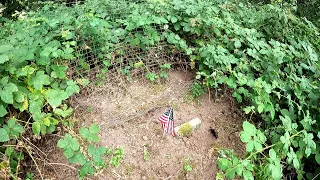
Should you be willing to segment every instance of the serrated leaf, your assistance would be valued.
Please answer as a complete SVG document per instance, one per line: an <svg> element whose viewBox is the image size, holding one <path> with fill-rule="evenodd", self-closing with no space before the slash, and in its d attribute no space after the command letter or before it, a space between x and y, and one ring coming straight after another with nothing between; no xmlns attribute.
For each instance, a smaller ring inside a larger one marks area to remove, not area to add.
<svg viewBox="0 0 320 180"><path fill-rule="evenodd" d="M99 125L95 124L92 124L89 129L90 133L95 134L99 133L100 132L100 128Z"/></svg>
<svg viewBox="0 0 320 180"><path fill-rule="evenodd" d="M7 132L4 128L0 128L0 142L4 142L9 141L9 136Z"/></svg>

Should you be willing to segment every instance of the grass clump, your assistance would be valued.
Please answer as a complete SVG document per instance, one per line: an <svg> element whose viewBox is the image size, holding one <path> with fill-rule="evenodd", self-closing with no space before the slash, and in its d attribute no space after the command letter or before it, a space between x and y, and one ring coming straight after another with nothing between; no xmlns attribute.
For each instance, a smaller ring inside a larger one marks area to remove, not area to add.
<svg viewBox="0 0 320 180"><path fill-rule="evenodd" d="M178 131L178 135L184 137L190 137L192 133L193 128L192 125L188 124L190 123L186 123L182 125L181 126L181 127Z"/></svg>

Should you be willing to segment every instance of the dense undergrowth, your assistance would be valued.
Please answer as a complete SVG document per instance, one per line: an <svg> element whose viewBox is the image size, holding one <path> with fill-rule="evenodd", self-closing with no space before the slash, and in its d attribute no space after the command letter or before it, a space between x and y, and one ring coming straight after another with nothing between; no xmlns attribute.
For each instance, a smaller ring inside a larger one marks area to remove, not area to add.
<svg viewBox="0 0 320 180"><path fill-rule="evenodd" d="M241 139L246 145L247 156L239 157L231 151L221 149L218 167L223 171L217 175L227 178L241 176L245 179L279 179L288 177L301 179L305 178L310 179L319 177L320 151L320 110L319 106L320 88L319 80L320 70L318 59L320 48L319 30L309 21L296 17L290 10L272 5L254 6L235 1L179 0L158 0L136 3L129 1L109 1L89 0L85 4L72 7L55 4L48 4L34 12L30 12L15 21L8 21L0 27L0 128L1 156L0 171L12 177L21 176L19 172L23 170L19 165L25 156L31 156L30 147L26 139L32 133L36 137L54 132L57 126L69 124L68 116L72 110L67 107L66 99L78 92L85 79L68 79L68 63L79 60L80 68L91 69L85 59L80 59L76 48L85 46L78 41L79 37L90 43L97 44L101 47L97 53L99 57L105 59L102 64L109 66L116 61L113 57L118 53L125 53L120 49L137 48L144 50L161 43L166 43L170 45L167 49L168 53L180 51L190 58L190 65L198 70L196 78L206 86L216 88L223 84L233 90L233 95L242 106L244 111L248 115L243 124L243 130L240 134ZM67 134L57 145L65 151L70 162L80 166L80 176L82 177L106 166L101 156L110 154L110 150L99 147L94 150L98 128L94 128L80 131L81 137L74 134ZM126 69L129 74L134 65L128 62ZM89 142L88 150L79 147Z"/></svg>

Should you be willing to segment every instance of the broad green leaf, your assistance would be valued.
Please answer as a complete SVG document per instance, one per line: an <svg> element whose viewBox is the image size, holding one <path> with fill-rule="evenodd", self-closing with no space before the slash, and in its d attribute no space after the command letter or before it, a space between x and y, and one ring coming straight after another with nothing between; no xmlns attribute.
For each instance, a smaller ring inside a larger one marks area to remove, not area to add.
<svg viewBox="0 0 320 180"><path fill-rule="evenodd" d="M57 144L58 147L63 149L69 145L69 141L67 141L64 139L60 139Z"/></svg>
<svg viewBox="0 0 320 180"><path fill-rule="evenodd" d="M227 159L221 158L219 158L217 163L219 168L224 171L225 171L229 168L231 168L232 164L232 162Z"/></svg>
<svg viewBox="0 0 320 180"><path fill-rule="evenodd" d="M300 167L300 163L298 159L296 158L293 159L293 164L296 169L298 170ZM320 164L319 162L318 164Z"/></svg>
<svg viewBox="0 0 320 180"><path fill-rule="evenodd" d="M31 112L33 114L40 114L43 104L41 100L31 100L30 103L29 108L29 112Z"/></svg>
<svg viewBox="0 0 320 180"><path fill-rule="evenodd" d="M231 168L226 171L226 176L225 174L226 178L233 179L235 177L236 169L235 168Z"/></svg>
<svg viewBox="0 0 320 180"><path fill-rule="evenodd" d="M243 176L245 180L254 180L254 178L251 172L252 171L247 171L249 170L243 172Z"/></svg>
<svg viewBox="0 0 320 180"><path fill-rule="evenodd" d="M80 129L80 133L83 138L88 138L90 134L89 130L88 129L88 128L83 127Z"/></svg>
<svg viewBox="0 0 320 180"><path fill-rule="evenodd" d="M315 156L316 161L320 166L320 153L318 152Z"/></svg>
<svg viewBox="0 0 320 180"><path fill-rule="evenodd" d="M93 175L94 173L94 169L90 162L88 161L85 165L81 167L79 173L80 177L83 177L87 175Z"/></svg>
<svg viewBox="0 0 320 180"><path fill-rule="evenodd" d="M39 71L35 74L37 75L32 76L31 80L30 78L30 83L36 88L34 89L41 90L42 90L44 85L49 85L51 83L50 80L49 76L43 71Z"/></svg>
<svg viewBox="0 0 320 180"><path fill-rule="evenodd" d="M51 77L55 77L53 78L57 77L61 79L65 79L66 78L66 74L65 73L67 69L67 66L63 66L51 65L51 69L54 71L51 73Z"/></svg>
<svg viewBox="0 0 320 180"><path fill-rule="evenodd" d="M1 104L0 105L0 117L3 117L8 113L5 107Z"/></svg>
<svg viewBox="0 0 320 180"><path fill-rule="evenodd" d="M84 155L81 153L76 153L78 154L74 154L70 159L69 157L69 162L73 164L75 164L80 163L78 164L83 165L87 162Z"/></svg>
<svg viewBox="0 0 320 180"><path fill-rule="evenodd" d="M250 141L252 138L252 136L247 133L245 132L247 131L243 131L239 133L241 134L240 135L241 141L246 143Z"/></svg>
<svg viewBox="0 0 320 180"><path fill-rule="evenodd" d="M13 46L12 48L12 45L0 45L0 53L6 52L12 50Z"/></svg>
<svg viewBox="0 0 320 180"><path fill-rule="evenodd" d="M89 129L90 133L95 134L99 133L100 131L100 129L98 125L96 124L92 124Z"/></svg>
<svg viewBox="0 0 320 180"><path fill-rule="evenodd" d="M276 152L272 149L270 149L269 152L269 156L271 160L276 160L277 159Z"/></svg>
<svg viewBox="0 0 320 180"><path fill-rule="evenodd" d="M69 146L75 151L77 151L78 150L80 146L79 147L78 139L74 138L73 138L70 143Z"/></svg>
<svg viewBox="0 0 320 180"><path fill-rule="evenodd" d="M32 130L35 135L40 135L41 126L39 122L33 122L32 125Z"/></svg>
<svg viewBox="0 0 320 180"><path fill-rule="evenodd" d="M241 47L241 43L240 40L237 39L234 43L235 48L237 48L237 49Z"/></svg>
<svg viewBox="0 0 320 180"><path fill-rule="evenodd" d="M269 165L269 169L271 172L272 178L276 180L281 179L282 175L282 171L281 168L273 164L271 164Z"/></svg>
<svg viewBox="0 0 320 180"><path fill-rule="evenodd" d="M258 105L258 108L257 109L259 113L262 113L264 109L264 105L262 104Z"/></svg>
<svg viewBox="0 0 320 180"><path fill-rule="evenodd" d="M12 118L8 120L7 125L11 130L15 125L16 123L16 120L13 118Z"/></svg>
<svg viewBox="0 0 320 180"><path fill-rule="evenodd" d="M261 150L263 148L261 144L259 142L255 141L254 142L254 146L257 151Z"/></svg>
<svg viewBox="0 0 320 180"><path fill-rule="evenodd" d="M67 93L63 90L57 89L58 90L52 89L50 89L46 94L48 98L48 103L53 107L57 107L61 104L63 100L65 100L69 97Z"/></svg>
<svg viewBox="0 0 320 180"><path fill-rule="evenodd" d="M243 128L246 133L251 136L255 135L256 131L256 130L255 126L248 122L249 121L244 121L243 124Z"/></svg>
<svg viewBox="0 0 320 180"><path fill-rule="evenodd" d="M65 110L58 108L54 110L54 112L55 114L63 117L64 118L70 116L72 112L72 108L65 109Z"/></svg>
<svg viewBox="0 0 320 180"><path fill-rule="evenodd" d="M260 143L262 144L266 142L266 140L267 140L265 135L259 130L257 132L257 136Z"/></svg>
<svg viewBox="0 0 320 180"><path fill-rule="evenodd" d="M80 91L80 90L79 86L76 84L77 83L71 80L68 80L67 83L68 87L67 85L66 92L68 96L70 96L74 94L75 93L79 93Z"/></svg>
<svg viewBox="0 0 320 180"><path fill-rule="evenodd" d="M65 149L64 148L63 154L66 156L64 157L70 158L75 154L74 150L72 148L68 147Z"/></svg>
<svg viewBox="0 0 320 180"><path fill-rule="evenodd" d="M176 23L178 19L174 16L171 16L171 21L172 23Z"/></svg>
<svg viewBox="0 0 320 180"><path fill-rule="evenodd" d="M51 123L49 118L44 118L43 120L43 124L46 126L50 126Z"/></svg>
<svg viewBox="0 0 320 180"><path fill-rule="evenodd" d="M246 146L246 151L248 152L252 152L254 148L254 141L249 141Z"/></svg>
<svg viewBox="0 0 320 180"><path fill-rule="evenodd" d="M9 141L9 136L7 132L4 128L0 128L0 142L4 142Z"/></svg>
<svg viewBox="0 0 320 180"><path fill-rule="evenodd" d="M3 54L1 55L0 56L0 64L2 64L8 61L9 61L9 57L7 55Z"/></svg>
<svg viewBox="0 0 320 180"><path fill-rule="evenodd" d="M8 83L9 79L9 76L4 76L6 77L1 78L0 83L0 85L4 86Z"/></svg>
<svg viewBox="0 0 320 180"><path fill-rule="evenodd" d="M24 93L20 92L22 91L16 91L18 92L14 92L14 100L19 103L20 103L24 102L25 98L24 97Z"/></svg>
<svg viewBox="0 0 320 180"><path fill-rule="evenodd" d="M100 140L98 135L94 134L90 134L88 138L88 140L90 143L93 142L99 142L99 140Z"/></svg>
<svg viewBox="0 0 320 180"><path fill-rule="evenodd" d="M9 104L13 104L13 93L18 91L18 89L16 85L12 83L7 83L9 84L5 84L3 88L2 87L2 91L0 88L0 96L2 101Z"/></svg>

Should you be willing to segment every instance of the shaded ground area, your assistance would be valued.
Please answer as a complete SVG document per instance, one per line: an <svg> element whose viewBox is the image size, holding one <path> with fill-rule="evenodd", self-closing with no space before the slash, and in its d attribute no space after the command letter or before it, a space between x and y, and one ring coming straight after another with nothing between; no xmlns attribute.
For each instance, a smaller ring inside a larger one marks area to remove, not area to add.
<svg viewBox="0 0 320 180"><path fill-rule="evenodd" d="M241 122L242 118L237 114L231 98L224 97L213 102L207 94L200 98L195 100L190 100L188 93L188 88L191 83L193 78L192 73L187 73L180 71L171 71L169 74L169 79L159 84L153 84L144 80L138 81L134 81L128 84L121 90L107 85L88 96L74 98L73 104L75 111L75 117L81 122L79 126L94 123L100 124L101 130L101 145L109 147L123 147L126 155L118 168L109 168L89 179L210 179L214 179L217 169L216 165L217 151L222 148L231 148L242 155L243 147L238 135L241 130ZM173 137L168 135L162 136L161 126L157 119L171 105L174 109L175 124L179 125L192 119L197 117L201 119L202 123L199 128L194 131L192 135L188 138ZM75 171L71 168L55 165L55 173L57 179L75 179ZM60 163L67 164L60 150L56 150L48 156ZM210 127L214 128L218 133L217 140L209 131ZM187 172L182 168L188 163L193 169ZM144 157L144 151L148 151L148 161Z"/></svg>

